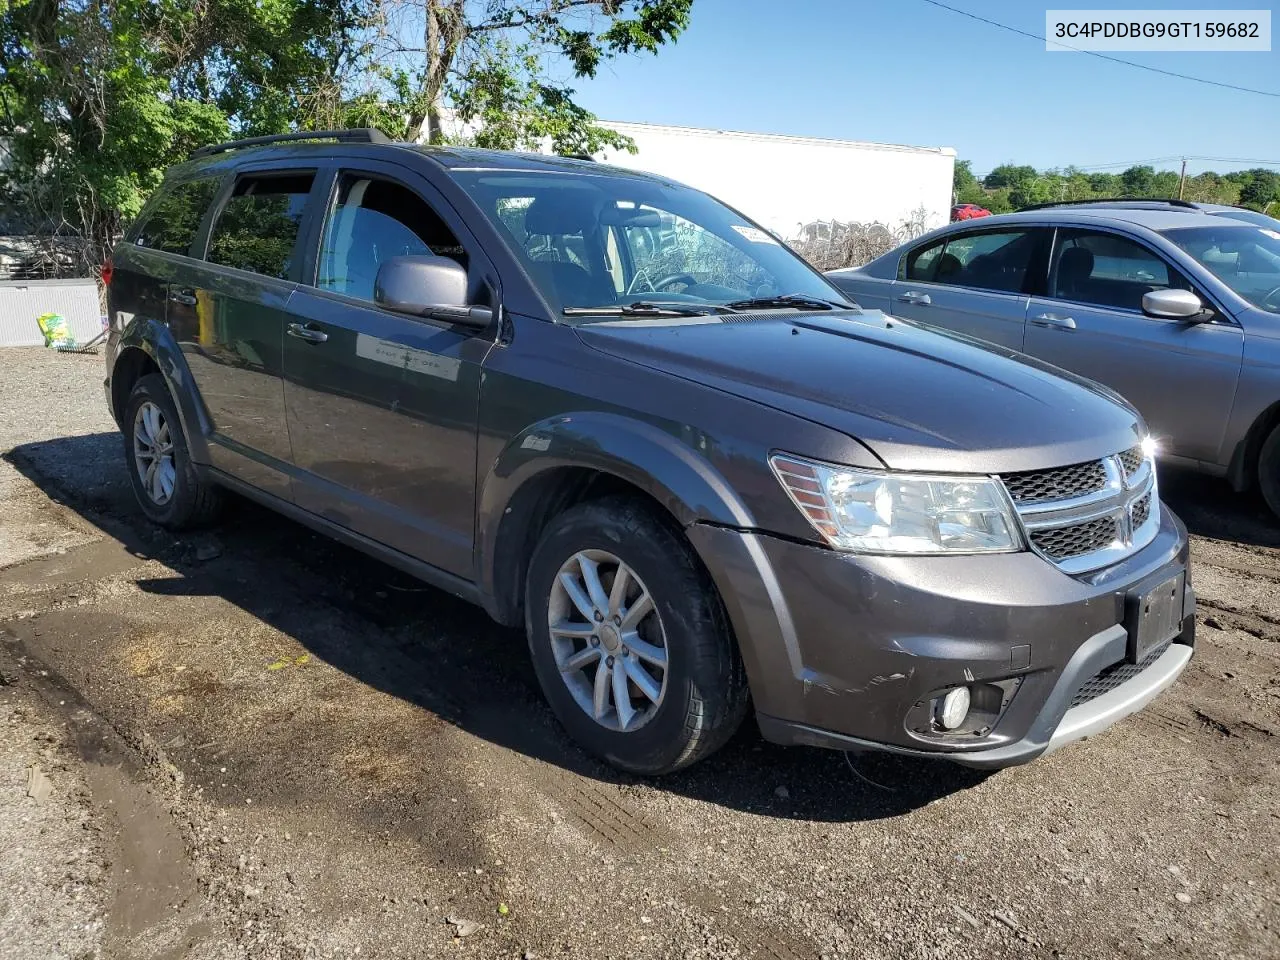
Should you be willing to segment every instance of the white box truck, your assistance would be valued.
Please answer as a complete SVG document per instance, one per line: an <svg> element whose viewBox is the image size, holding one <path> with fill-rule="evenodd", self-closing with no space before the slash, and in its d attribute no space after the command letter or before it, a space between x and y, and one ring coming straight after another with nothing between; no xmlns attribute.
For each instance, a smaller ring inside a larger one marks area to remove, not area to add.
<svg viewBox="0 0 1280 960"><path fill-rule="evenodd" d="M639 152L608 151L601 160L619 166L659 174L709 192L791 242L824 230L823 225L882 223L895 233L910 223L915 234L945 224L949 219L956 151L948 147L920 147L607 121L601 124L631 137Z"/></svg>

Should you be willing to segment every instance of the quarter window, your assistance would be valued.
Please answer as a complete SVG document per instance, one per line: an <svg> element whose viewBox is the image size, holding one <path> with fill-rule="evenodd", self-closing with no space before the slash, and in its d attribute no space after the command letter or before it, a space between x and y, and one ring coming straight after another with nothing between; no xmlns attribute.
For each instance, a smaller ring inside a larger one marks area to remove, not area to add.
<svg viewBox="0 0 1280 960"><path fill-rule="evenodd" d="M919 282L925 282L934 280L934 270L938 263L938 259L945 245L945 240L913 251L908 254L906 259L903 279Z"/></svg>
<svg viewBox="0 0 1280 960"><path fill-rule="evenodd" d="M213 201L218 185L217 178L205 178L183 182L163 189L163 194L139 227L134 239L135 245L182 255L188 254L206 211Z"/></svg>
<svg viewBox="0 0 1280 960"><path fill-rule="evenodd" d="M1146 293L1171 287L1188 288L1186 281L1153 252L1135 241L1110 233L1062 229L1059 233L1050 272L1049 294L1056 298L1106 307L1141 311L1143 297Z"/></svg>
<svg viewBox="0 0 1280 960"><path fill-rule="evenodd" d="M431 255L448 257L467 267L467 256L455 235L429 205L413 191L398 183L357 174L344 174L340 179L336 200L326 218L318 266L317 287L373 302L376 277L381 265L393 257Z"/></svg>
<svg viewBox="0 0 1280 960"><path fill-rule="evenodd" d="M246 177L237 182L233 193L222 210L212 230L207 260L211 262L281 279L289 278L293 265L299 229L314 176L303 174Z"/></svg>

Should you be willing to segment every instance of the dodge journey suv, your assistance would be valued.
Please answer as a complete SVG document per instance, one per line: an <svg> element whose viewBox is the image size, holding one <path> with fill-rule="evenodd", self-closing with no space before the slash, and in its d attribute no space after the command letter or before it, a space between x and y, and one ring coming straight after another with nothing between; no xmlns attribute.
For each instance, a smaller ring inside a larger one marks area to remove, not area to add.
<svg viewBox="0 0 1280 960"><path fill-rule="evenodd" d="M689 765L723 745L749 712L772 742L942 757L989 769L1028 761L1135 712L1176 679L1192 655L1194 622L1185 528L1158 500L1152 446L1137 412L1106 388L969 339L859 309L767 231L707 195L661 178L560 158L392 143L375 131L345 131L207 146L171 172L107 265L110 318L107 391L141 510L170 529L210 521L224 489L237 492L481 606L501 624L524 627L536 676L557 718L580 745L623 769L654 774Z"/></svg>

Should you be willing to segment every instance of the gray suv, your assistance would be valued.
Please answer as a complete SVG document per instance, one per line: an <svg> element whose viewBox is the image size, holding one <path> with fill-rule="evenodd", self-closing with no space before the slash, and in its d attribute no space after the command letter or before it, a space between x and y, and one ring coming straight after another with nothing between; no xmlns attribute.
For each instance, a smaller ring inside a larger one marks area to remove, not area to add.
<svg viewBox="0 0 1280 960"><path fill-rule="evenodd" d="M764 229L706 195L663 179L576 160L392 143L367 130L211 146L171 173L112 254L107 392L141 510L174 529L211 520L224 490L235 491L472 602L527 636L533 669L557 718L583 747L628 771L655 774L682 768L720 747L750 712L771 741L952 759L984 768L1019 763L1101 730L1145 704L1176 679L1191 657L1195 625L1185 529L1158 499L1149 439L1138 414L1108 390L958 338L857 308Z"/></svg>
<svg viewBox="0 0 1280 960"><path fill-rule="evenodd" d="M1257 484L1272 510L1280 515L1280 222L1250 210L1180 201L1107 201L1043 206L1008 215L954 224L911 242L859 268L833 271L827 277L860 305L967 334L1056 365L1109 386L1131 401L1147 420L1160 447L1160 458L1226 477L1238 492Z"/></svg>

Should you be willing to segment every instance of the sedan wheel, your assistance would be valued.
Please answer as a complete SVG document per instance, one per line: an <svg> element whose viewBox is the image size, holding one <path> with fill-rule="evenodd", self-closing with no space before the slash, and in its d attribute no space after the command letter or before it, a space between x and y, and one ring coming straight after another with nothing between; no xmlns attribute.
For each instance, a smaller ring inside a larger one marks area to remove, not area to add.
<svg viewBox="0 0 1280 960"><path fill-rule="evenodd" d="M555 662L575 702L590 717L609 730L627 733L642 728L662 703L667 688L668 656L665 632L651 594L636 573L611 552L591 548L574 554L562 565L552 585L548 606L548 630Z"/></svg>

